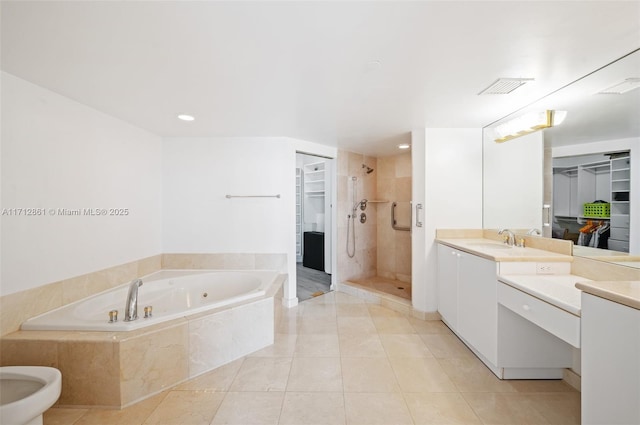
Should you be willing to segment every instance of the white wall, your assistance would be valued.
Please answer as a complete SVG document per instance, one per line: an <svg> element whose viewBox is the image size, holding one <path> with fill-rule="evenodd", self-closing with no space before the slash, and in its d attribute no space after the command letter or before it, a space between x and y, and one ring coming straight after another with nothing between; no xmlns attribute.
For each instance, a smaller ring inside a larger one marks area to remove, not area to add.
<svg viewBox="0 0 640 425"><path fill-rule="evenodd" d="M484 227L489 229L502 228L528 229L533 228L542 229L543 183L544 147L542 130L502 143L495 143L491 134L484 138L484 192L483 219Z"/></svg>
<svg viewBox="0 0 640 425"><path fill-rule="evenodd" d="M411 245L412 261L411 265L412 281L412 305L416 310L425 311L432 311L436 310L430 302L432 282L428 281L427 247L433 242L427 240L426 231L425 203L426 197L426 134L424 129L412 130L411 137L412 184L412 202ZM416 226L417 221L422 221L422 226Z"/></svg>
<svg viewBox="0 0 640 425"><path fill-rule="evenodd" d="M163 177L163 250L169 253L286 253L290 236L295 228L288 225L294 212L290 207L295 201L290 182L295 178L294 169L295 153L287 139L281 138L177 138L164 140ZM226 198L225 195L273 195L280 194L282 198Z"/></svg>
<svg viewBox="0 0 640 425"><path fill-rule="evenodd" d="M6 73L2 73L2 124L1 205L2 209L21 208L45 208L45 216L2 216L2 274L0 285L3 295L24 290L161 253L161 139L157 136ZM54 216L48 210L81 208L129 208L128 216Z"/></svg>
<svg viewBox="0 0 640 425"><path fill-rule="evenodd" d="M169 253L287 253L289 280L285 288L285 304L295 305L295 182L296 150L322 155L335 154L335 148L323 148L309 143L288 138L177 138L165 139L163 145L163 251ZM242 198L226 199L226 195L272 195L281 194L281 198Z"/></svg>
<svg viewBox="0 0 640 425"><path fill-rule="evenodd" d="M425 243L424 258L417 259L425 262L424 278L417 282L413 279L414 293L419 296L413 299L413 305L418 311L437 312L437 248L434 241L436 228L482 228L482 130L478 128L427 128L425 134L424 165L425 170L424 219L424 237ZM413 155L418 154L414 148ZM423 286L415 289L416 285Z"/></svg>

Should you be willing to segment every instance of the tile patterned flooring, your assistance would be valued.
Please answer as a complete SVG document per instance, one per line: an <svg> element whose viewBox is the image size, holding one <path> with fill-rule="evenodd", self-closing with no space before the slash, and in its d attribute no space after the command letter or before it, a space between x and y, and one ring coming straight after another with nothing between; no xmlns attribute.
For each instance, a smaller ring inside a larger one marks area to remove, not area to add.
<svg viewBox="0 0 640 425"><path fill-rule="evenodd" d="M402 298L407 300L411 300L411 283L404 282L379 276L375 276L367 278L350 280L350 282L363 287L367 289L388 294Z"/></svg>
<svg viewBox="0 0 640 425"><path fill-rule="evenodd" d="M442 322L418 320L339 292L332 292L303 302L293 309L276 308L276 340L275 344L166 391L126 409L121 410L50 408L44 415L44 425L145 425L158 424L201 425L233 424L343 425L462 424L580 424L580 394L562 381L499 381Z"/></svg>
<svg viewBox="0 0 640 425"><path fill-rule="evenodd" d="M296 263L297 296L300 302L313 298L315 293L321 292L326 293L330 292L331 279L331 275L315 269L307 268L302 266L302 263Z"/></svg>

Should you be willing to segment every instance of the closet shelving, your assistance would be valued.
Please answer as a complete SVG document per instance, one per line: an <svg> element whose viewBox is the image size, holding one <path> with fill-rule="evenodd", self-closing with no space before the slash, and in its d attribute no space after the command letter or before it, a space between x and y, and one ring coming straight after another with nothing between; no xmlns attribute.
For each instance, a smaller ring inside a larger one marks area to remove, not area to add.
<svg viewBox="0 0 640 425"><path fill-rule="evenodd" d="M591 203L597 200L602 200L606 202L610 202L611 198L610 188L609 184L610 180L610 172L611 166L609 160L583 164L578 167L578 208L579 210L578 219L595 219L606 222L609 218L599 217L592 217L583 215L583 205L586 203Z"/></svg>
<svg viewBox="0 0 640 425"><path fill-rule="evenodd" d="M557 222L584 224L589 220L596 220L610 223L611 229L610 237L608 241L608 248L612 250L629 252L630 204L631 173L629 152L613 155L609 159L569 166L559 166L553 168L554 178L553 198L554 216ZM592 203L596 200L600 200L610 203L611 211L610 217L591 217L583 215L583 204Z"/></svg>
<svg viewBox="0 0 640 425"><path fill-rule="evenodd" d="M627 252L629 251L630 225L630 197L631 181L630 154L626 154L611 158L611 235L609 241L609 245L610 249Z"/></svg>
<svg viewBox="0 0 640 425"><path fill-rule="evenodd" d="M307 164L303 165L304 173L304 195L310 197L325 197L325 162L315 162Z"/></svg>
<svg viewBox="0 0 640 425"><path fill-rule="evenodd" d="M302 189L302 180L303 178L302 169L296 167L296 252L297 262L302 262L302 237L303 233L302 224L302 210L303 206Z"/></svg>

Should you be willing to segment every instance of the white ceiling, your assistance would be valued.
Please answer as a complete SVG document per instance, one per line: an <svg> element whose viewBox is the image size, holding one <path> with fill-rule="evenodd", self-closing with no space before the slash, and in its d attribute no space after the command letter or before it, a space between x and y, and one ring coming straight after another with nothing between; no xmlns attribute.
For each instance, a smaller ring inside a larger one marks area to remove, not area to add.
<svg viewBox="0 0 640 425"><path fill-rule="evenodd" d="M372 155L390 155L412 129L427 127L481 127L640 47L640 1L524 1L496 1L276 2L150 1L60 2L2 1L1 69L164 137L253 136L290 136ZM499 77L530 77L536 79L508 96L477 96L479 92ZM195 115L195 122L187 123L175 119L178 112Z"/></svg>

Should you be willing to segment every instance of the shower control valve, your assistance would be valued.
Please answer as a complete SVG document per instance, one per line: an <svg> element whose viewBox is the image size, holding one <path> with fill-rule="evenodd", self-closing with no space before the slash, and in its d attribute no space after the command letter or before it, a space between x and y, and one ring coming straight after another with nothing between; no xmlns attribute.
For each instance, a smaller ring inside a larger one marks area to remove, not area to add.
<svg viewBox="0 0 640 425"><path fill-rule="evenodd" d="M361 223L365 223L367 218L365 213L364 212L360 214L360 221Z"/></svg>

